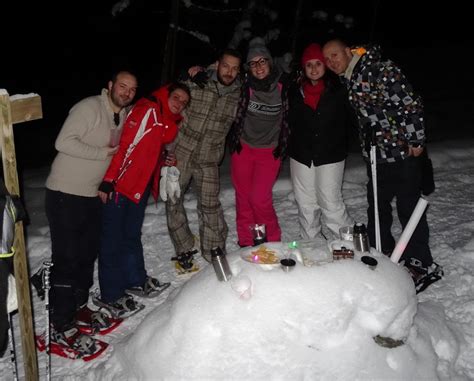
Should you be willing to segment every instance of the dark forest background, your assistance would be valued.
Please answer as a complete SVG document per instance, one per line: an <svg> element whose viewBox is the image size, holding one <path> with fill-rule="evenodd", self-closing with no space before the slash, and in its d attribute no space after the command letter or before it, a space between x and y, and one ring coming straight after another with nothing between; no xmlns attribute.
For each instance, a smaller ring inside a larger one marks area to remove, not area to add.
<svg viewBox="0 0 474 381"><path fill-rule="evenodd" d="M352 44L377 43L382 45L384 56L399 64L415 88L424 97L429 141L474 137L474 77L469 58L474 38L464 4L451 3L437 7L427 4L419 5L413 1L390 2L371 0L328 6L324 2L304 1L292 1L188 0L179 2L178 24L180 29L176 35L174 74L194 64L208 64L214 60L218 51L228 45L234 33L234 28L248 11L248 5L255 2L259 5L251 14L252 28L247 32L254 36L263 35L273 28L280 29L279 37L267 44L276 57L294 49L297 61L303 48L310 42L323 42L331 36L342 37ZM2 29L7 30L4 36L0 74L0 88L6 88L10 95L34 92L42 96L44 119L15 126L14 130L19 169L49 165L55 155L54 140L71 106L82 98L99 93L115 70L125 67L137 73L140 84L138 96L146 94L161 84L166 42L171 18L172 1L132 0L127 8L112 16L115 1L85 1L78 3L64 2L52 4L15 2L2 11ZM247 41L244 40L238 47L245 53ZM298 5L302 13L297 18Z"/></svg>

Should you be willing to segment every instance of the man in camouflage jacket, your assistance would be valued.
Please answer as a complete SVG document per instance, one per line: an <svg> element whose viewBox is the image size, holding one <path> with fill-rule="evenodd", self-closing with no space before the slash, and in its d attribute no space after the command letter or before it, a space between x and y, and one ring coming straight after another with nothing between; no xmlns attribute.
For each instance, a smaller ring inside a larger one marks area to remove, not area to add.
<svg viewBox="0 0 474 381"><path fill-rule="evenodd" d="M220 186L219 171L218 167L224 154L226 136L235 117L241 86L238 76L240 69L241 58L239 52L232 50L225 50L219 58L216 70L210 72L209 78L206 83L197 84L189 81L191 92L191 102L186 112L185 119L176 140L175 152L177 163L176 165L180 172L179 187L184 190L193 179L197 195L201 254L208 260L212 248L218 247L224 250L228 231L219 197ZM167 219L169 232L178 256L192 252L195 243L193 235L189 227L186 211L183 204L184 191L181 195L175 203L169 200L167 204Z"/></svg>

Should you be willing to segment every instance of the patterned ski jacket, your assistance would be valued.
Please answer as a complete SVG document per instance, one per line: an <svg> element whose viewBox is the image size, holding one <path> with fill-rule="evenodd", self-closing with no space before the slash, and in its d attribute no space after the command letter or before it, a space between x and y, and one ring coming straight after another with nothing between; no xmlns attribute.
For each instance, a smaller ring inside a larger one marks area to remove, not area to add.
<svg viewBox="0 0 474 381"><path fill-rule="evenodd" d="M177 126L182 119L181 115L174 114L169 110L168 101L168 88L165 86L152 93L152 97L139 99L127 116L120 141L118 151L113 157L109 167L102 181L113 182L117 191L136 203L139 202L151 180L152 193L156 201L158 196L159 168L158 164L163 145L170 142L175 138L178 128Z"/></svg>
<svg viewBox="0 0 474 381"><path fill-rule="evenodd" d="M222 159L224 154L226 137L236 113L241 84L239 79L229 86L224 86L220 84L214 71L203 88L190 81L185 82L191 88L191 102L185 112L185 118L180 128L176 143L175 154L180 167L184 166L190 161L202 166L211 166L218 165Z"/></svg>
<svg viewBox="0 0 474 381"><path fill-rule="evenodd" d="M356 111L359 122L359 133L363 155L368 158L371 144L375 144L377 148L377 163L393 162L405 159L408 154L408 145L416 143L423 145L425 141L424 117L421 97L415 94L412 87L400 70L394 63L388 60L382 62L379 47L374 46L366 49L360 48L355 51L353 58L343 77L343 81L347 86L350 102Z"/></svg>

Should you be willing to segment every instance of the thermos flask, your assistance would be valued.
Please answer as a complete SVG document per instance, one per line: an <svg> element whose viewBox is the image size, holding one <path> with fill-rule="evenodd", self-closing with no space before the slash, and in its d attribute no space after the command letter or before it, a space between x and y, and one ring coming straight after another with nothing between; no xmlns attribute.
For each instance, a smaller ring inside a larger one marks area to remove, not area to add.
<svg viewBox="0 0 474 381"><path fill-rule="evenodd" d="M232 278L232 274L225 254L220 247L216 247L211 249L211 257L213 266L217 277L219 281L223 281L227 282Z"/></svg>
<svg viewBox="0 0 474 381"><path fill-rule="evenodd" d="M370 252L370 246L367 232L366 227L363 223L357 223L354 225L353 232L353 241L354 247L356 251L365 252Z"/></svg>

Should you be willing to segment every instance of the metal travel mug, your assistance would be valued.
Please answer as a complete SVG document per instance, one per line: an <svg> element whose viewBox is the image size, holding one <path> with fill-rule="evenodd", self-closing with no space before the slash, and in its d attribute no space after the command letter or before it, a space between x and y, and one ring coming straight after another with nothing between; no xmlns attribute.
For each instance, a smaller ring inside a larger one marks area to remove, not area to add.
<svg viewBox="0 0 474 381"><path fill-rule="evenodd" d="M220 247L216 247L211 249L211 257L213 266L217 277L219 281L223 281L227 282L231 279L232 275L226 256Z"/></svg>
<svg viewBox="0 0 474 381"><path fill-rule="evenodd" d="M361 252L369 252L370 250L370 246L367 232L366 227L363 223L357 223L354 225L353 232L353 241L355 250Z"/></svg>

